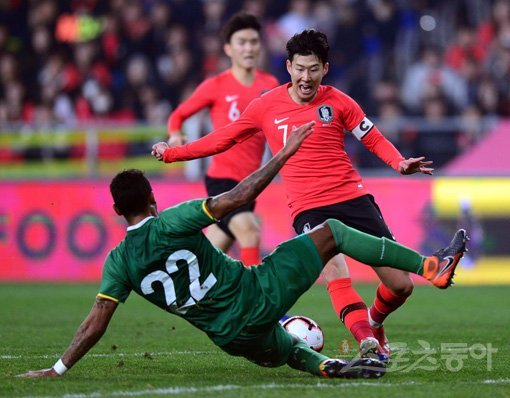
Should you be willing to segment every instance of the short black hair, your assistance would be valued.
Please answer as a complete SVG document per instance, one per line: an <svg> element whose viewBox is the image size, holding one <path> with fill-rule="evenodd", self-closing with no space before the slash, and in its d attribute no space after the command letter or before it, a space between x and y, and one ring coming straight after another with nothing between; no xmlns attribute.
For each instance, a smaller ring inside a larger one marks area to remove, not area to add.
<svg viewBox="0 0 510 398"><path fill-rule="evenodd" d="M295 54L304 56L311 55L316 55L324 66L328 61L329 47L327 36L323 33L313 29L309 29L296 34L290 38L286 45L288 60L292 62Z"/></svg>
<svg viewBox="0 0 510 398"><path fill-rule="evenodd" d="M240 30L247 29L252 29L260 33L261 29L261 25L258 19L254 15L243 12L240 12L235 14L228 20L224 26L223 31L223 35L225 43L229 43L233 34Z"/></svg>
<svg viewBox="0 0 510 398"><path fill-rule="evenodd" d="M141 170L135 169L129 169L118 173L112 180L110 184L110 191L115 204L119 212L124 216L133 216L142 213L147 209L152 188L150 183Z"/></svg>

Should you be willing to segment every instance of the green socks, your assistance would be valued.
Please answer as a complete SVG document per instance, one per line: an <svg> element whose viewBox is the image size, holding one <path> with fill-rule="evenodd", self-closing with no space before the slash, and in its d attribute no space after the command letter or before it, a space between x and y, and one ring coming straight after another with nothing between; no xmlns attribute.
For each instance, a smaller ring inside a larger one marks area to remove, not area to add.
<svg viewBox="0 0 510 398"><path fill-rule="evenodd" d="M325 360L329 359L329 358L315 351L308 347L306 343L301 340L295 343L291 353L286 364L295 369L307 372L318 376L322 375L320 371L320 364Z"/></svg>
<svg viewBox="0 0 510 398"><path fill-rule="evenodd" d="M339 251L361 262L374 267L381 266L386 266L399 269L420 275L423 275L423 262L425 258L417 252L392 240L385 238L380 238L370 235L349 227L337 220L328 218L327 222L332 231L337 247Z"/></svg>

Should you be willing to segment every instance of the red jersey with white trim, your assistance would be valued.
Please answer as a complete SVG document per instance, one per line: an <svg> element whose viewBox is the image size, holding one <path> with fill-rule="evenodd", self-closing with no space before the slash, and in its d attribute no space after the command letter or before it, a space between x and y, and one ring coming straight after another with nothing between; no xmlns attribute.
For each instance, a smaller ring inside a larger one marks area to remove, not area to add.
<svg viewBox="0 0 510 398"><path fill-rule="evenodd" d="M281 149L292 130L310 121L315 121L314 131L303 143L297 152L286 163L280 172L287 194L288 204L293 218L302 211L350 200L368 193L345 150L344 138L347 131L352 133L371 151L396 170L400 161L404 159L397 149L383 136L364 114L361 108L352 98L331 86L320 86L316 98L308 104L300 105L293 101L288 92L291 83L278 87L252 102L237 121L216 131L201 139L183 146L167 149L164 154L164 161L169 162L193 159L208 156L225 150L247 139L262 129L273 154Z"/></svg>
<svg viewBox="0 0 510 398"><path fill-rule="evenodd" d="M209 108L213 128L216 130L238 119L251 101L279 84L276 78L271 75L261 71L256 70L254 82L249 86L244 85L235 78L230 69L218 75L207 79L198 86L189 99L178 106L168 119L168 132L180 130L184 121L192 115L205 108ZM208 176L216 178L228 178L240 181L260 167L265 145L265 140L263 134L259 132L241 144L234 147L228 151L213 157L207 172Z"/></svg>

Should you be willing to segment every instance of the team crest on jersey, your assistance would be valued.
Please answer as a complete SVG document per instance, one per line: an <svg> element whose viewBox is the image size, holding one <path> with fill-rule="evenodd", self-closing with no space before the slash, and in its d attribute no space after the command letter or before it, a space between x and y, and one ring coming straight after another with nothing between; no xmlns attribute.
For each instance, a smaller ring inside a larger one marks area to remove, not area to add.
<svg viewBox="0 0 510 398"><path fill-rule="evenodd" d="M332 122L333 118L333 110L331 106L327 105L322 105L317 109L319 120L326 123Z"/></svg>

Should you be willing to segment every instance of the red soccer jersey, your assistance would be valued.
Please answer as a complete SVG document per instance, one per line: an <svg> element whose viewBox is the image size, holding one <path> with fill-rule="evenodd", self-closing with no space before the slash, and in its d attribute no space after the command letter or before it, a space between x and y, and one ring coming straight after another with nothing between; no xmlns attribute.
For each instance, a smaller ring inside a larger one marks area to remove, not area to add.
<svg viewBox="0 0 510 398"><path fill-rule="evenodd" d="M395 169L403 158L395 148L365 116L359 105L349 96L330 86L320 86L316 97L310 104L300 105L294 102L287 91L290 83L278 87L252 102L237 121L216 131L201 139L183 146L167 149L164 154L164 162L188 160L211 155L225 150L238 143L242 142L262 129L273 154L281 149L292 129L313 120L316 122L312 135L307 138L297 152L289 159L280 172L287 194L288 203L293 218L302 211L345 201L364 195L368 193L345 151L344 138L346 131L350 131L370 150Z"/></svg>
<svg viewBox="0 0 510 398"><path fill-rule="evenodd" d="M251 101L278 85L276 78L269 74L256 70L255 79L252 85L246 86L240 83L233 75L230 69L220 74L206 80L198 86L194 93L171 114L168 120L168 132L180 130L185 119L205 108L209 108L211 120L214 128L216 130L238 119ZM260 132L241 144L234 147L226 152L214 156L207 172L208 176L218 178L228 178L239 181L260 167L265 145L264 135Z"/></svg>

